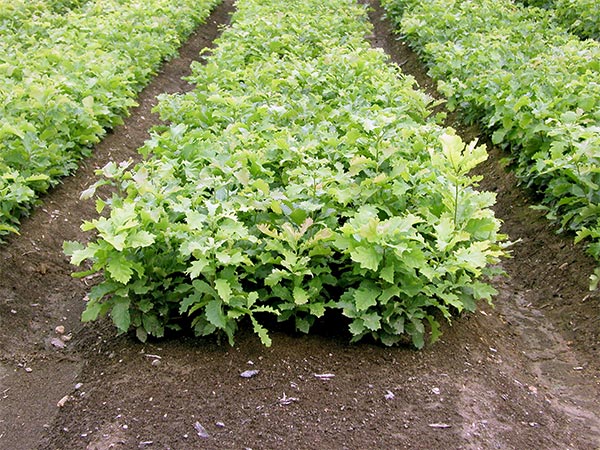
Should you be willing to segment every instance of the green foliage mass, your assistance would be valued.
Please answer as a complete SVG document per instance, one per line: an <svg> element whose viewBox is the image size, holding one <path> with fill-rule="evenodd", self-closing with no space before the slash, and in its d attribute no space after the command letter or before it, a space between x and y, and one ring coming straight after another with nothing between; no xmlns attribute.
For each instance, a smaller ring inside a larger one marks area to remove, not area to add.
<svg viewBox="0 0 600 450"><path fill-rule="evenodd" d="M0 0L0 236L8 232L16 232L19 219L34 203L37 195L57 183L59 178L72 172L80 159L91 151L91 146L105 134L105 130L119 124L129 108L135 105L135 96L155 72L162 60L175 54L182 38L207 17L216 0L150 0L142 2L126 2L115 0Z"/></svg>
<svg viewBox="0 0 600 450"><path fill-rule="evenodd" d="M85 193L91 197L98 186L111 183L118 192L109 199L98 199L98 208L105 215L82 226L98 234L91 244L65 243L65 250L76 266L88 260L91 265L82 275L104 271L104 281L91 290L84 321L109 313L120 331L135 330L139 339L163 335L166 329L190 325L197 335L225 334L231 343L241 320L248 320L265 345L272 344L262 319L271 314L283 321L293 320L297 329L305 332L330 309L346 316L353 342L368 335L390 346L408 337L416 347L423 347L429 330L432 341L439 336L438 318L475 309L478 299L490 300L495 291L484 280L498 271L493 266L504 254L504 237L490 208L495 195L473 189L479 178L468 175L472 168L487 157L483 147L464 143L450 130L444 130L428 119L431 99L413 88L414 79L402 75L380 50L370 49L363 36L370 31L365 9L348 0L239 0L230 28L225 30L205 65L196 64L191 80L197 87L186 95L163 96L157 110L172 125L158 130L141 150L147 159L134 167L107 165L102 171L103 178Z"/></svg>
<svg viewBox="0 0 600 450"><path fill-rule="evenodd" d="M449 108L460 108L468 121L479 121L488 127L495 143L511 148L516 172L522 181L540 193L543 199L540 206L551 220L559 221L560 229L577 233L576 241L586 240L590 254L600 260L600 43L592 40L582 41L555 24L550 13L538 8L527 8L508 1L443 1L385 0L386 7L399 26L399 30L422 55L430 66L430 74L439 81L439 89L447 96Z"/></svg>
<svg viewBox="0 0 600 450"><path fill-rule="evenodd" d="M528 6L533 6L547 9L550 16L555 22L565 27L571 32L583 38L600 39L600 0L523 0L522 3Z"/></svg>

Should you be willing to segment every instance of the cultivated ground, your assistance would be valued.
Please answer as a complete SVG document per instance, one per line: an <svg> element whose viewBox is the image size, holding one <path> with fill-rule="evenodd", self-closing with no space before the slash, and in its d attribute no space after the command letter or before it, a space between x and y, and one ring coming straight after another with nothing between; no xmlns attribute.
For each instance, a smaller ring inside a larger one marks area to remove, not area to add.
<svg viewBox="0 0 600 450"><path fill-rule="evenodd" d="M439 342L419 352L408 348L386 348L368 343L348 345L349 338L331 319L323 322L314 336L297 335L283 328L273 334L273 346L265 349L250 331L240 333L235 348L212 340L181 336L142 344L130 336L118 336L108 321L84 325L79 322L85 295L94 279L78 280L70 278L72 269L61 250L63 240L86 239L79 229L82 219L95 217L93 202L80 202L78 194L94 180L93 171L110 160L121 161L133 157L157 119L150 111L158 93L191 89L181 78L189 73L189 63L218 34L218 25L227 23L233 1L226 0L181 50L181 58L171 61L140 97L140 106L96 148L95 153L76 174L43 199L43 204L22 224L21 233L0 247L0 449L89 450L150 448L154 449L393 449L600 449L600 295L586 290L594 264L570 238L555 235L552 226L530 206L535 200L501 167L502 151L490 146L490 160L478 170L486 176L481 188L498 192L497 214L514 242L513 258L502 263L509 277L493 281L500 292L493 308L483 305L480 311L456 319ZM414 75L420 86L435 95L422 65L407 47L393 37L377 5L373 4L374 35L368 37L374 46L383 47L406 72ZM482 133L475 128L461 126L458 116L450 114L447 121L469 139ZM259 372L248 379L239 375L250 369Z"/></svg>

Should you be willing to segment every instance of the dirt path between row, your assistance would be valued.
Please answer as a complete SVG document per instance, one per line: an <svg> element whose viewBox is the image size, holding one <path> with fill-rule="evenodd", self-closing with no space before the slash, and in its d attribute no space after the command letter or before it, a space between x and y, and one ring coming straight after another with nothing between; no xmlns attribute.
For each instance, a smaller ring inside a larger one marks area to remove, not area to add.
<svg viewBox="0 0 600 450"><path fill-rule="evenodd" d="M510 277L494 280L500 292L493 308L484 305L478 313L457 318L438 343L419 352L406 348L385 348L371 344L349 345L347 336L325 321L316 333L306 337L282 329L273 333L273 346L265 349L250 331L240 333L233 348L210 339L179 337L142 344L130 336L118 336L108 321L83 325L78 321L89 285L70 277L72 269L61 250L63 240L85 240L78 225L95 215L93 202L81 202L78 194L94 180L94 170L107 162L131 159L158 118L150 112L158 93L189 90L190 86L181 80L201 48L210 44L232 10L232 0L226 0L181 50L182 57L166 64L154 82L141 95L138 108L96 148L94 155L76 175L65 180L21 226L21 233L0 247L0 449L211 449L348 448L600 449L600 382L599 375L600 313L598 293L587 292L587 278L595 265L568 237L556 236L547 221L531 208L531 195L516 187L516 180L501 167L502 151L490 146L490 159L479 170L485 177L481 187L498 193L497 213L515 244L512 258L502 264ZM370 14L376 30L369 38L435 97L434 83L427 78L425 68L405 44L394 37L375 2ZM448 122L468 138L483 134L476 128L461 125L456 114L448 114ZM260 372L246 379L239 375L250 368Z"/></svg>

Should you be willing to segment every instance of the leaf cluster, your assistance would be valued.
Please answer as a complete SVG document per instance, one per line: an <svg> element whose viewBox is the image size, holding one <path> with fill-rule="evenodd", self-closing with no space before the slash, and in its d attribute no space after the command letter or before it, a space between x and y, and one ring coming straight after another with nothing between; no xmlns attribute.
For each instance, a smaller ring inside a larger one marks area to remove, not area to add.
<svg viewBox="0 0 600 450"><path fill-rule="evenodd" d="M600 39L600 15L598 12L600 9L600 2L597 0L525 0L521 2L528 6L533 6L546 9L550 12L554 21L584 39Z"/></svg>
<svg viewBox="0 0 600 450"><path fill-rule="evenodd" d="M555 24L552 12L537 8L527 8L509 1L451 2L434 1L388 0L387 4L401 31L429 63L432 76L439 80L439 88L447 96L449 108L461 108L467 120L478 121L488 127L494 142L510 148L516 173L524 183L539 192L542 198L541 207L550 219L560 222L560 229L577 233L577 241L585 240L592 255L600 259L600 85L597 80L600 69L600 44L594 40L582 41ZM597 15L597 8L590 8L590 13Z"/></svg>
<svg viewBox="0 0 600 450"><path fill-rule="evenodd" d="M36 197L58 182L59 178L74 171L79 160L90 152L93 144L99 141L107 129L119 124L129 108L136 104L134 98L165 58L174 55L182 38L207 17L215 1L168 0L147 0L141 8L139 2L77 0L0 0L0 226L0 236L9 231L16 232L19 219L35 201Z"/></svg>
<svg viewBox="0 0 600 450"><path fill-rule="evenodd" d="M157 131L141 150L147 159L133 168L109 163L102 171L103 178L85 193L90 197L99 185L112 183L119 192L108 199L97 199L102 217L84 224L84 229L96 231L98 238L89 244L65 243L65 249L76 266L88 260L92 267L79 275L104 271L104 281L92 290L83 318L90 321L108 312L121 332L135 328L138 337L162 336L166 329L189 326L199 335L224 334L232 344L241 320L248 320L265 345L270 345L264 315L291 322L304 333L328 310L346 315L353 341L369 336L390 346L408 337L416 347L423 347L429 329L433 341L439 336L438 318L473 309L479 299L491 300L494 290L484 282L505 250L499 223L491 211L494 195L473 189L479 179L468 174L473 167L487 157L483 147L465 144L450 130L444 130L428 119L432 99L413 88L414 79L403 76L381 51L371 49L363 37L369 28L365 9L348 0L296 0L285 2L240 0L230 28L224 31L206 65L196 65L192 78L197 87L188 94L162 97L158 110L171 125Z"/></svg>

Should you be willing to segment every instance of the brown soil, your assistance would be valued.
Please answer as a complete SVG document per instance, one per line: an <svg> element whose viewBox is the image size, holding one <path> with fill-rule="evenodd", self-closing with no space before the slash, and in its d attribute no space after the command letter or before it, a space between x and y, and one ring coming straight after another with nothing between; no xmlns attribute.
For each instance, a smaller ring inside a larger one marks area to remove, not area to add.
<svg viewBox="0 0 600 450"><path fill-rule="evenodd" d="M217 24L227 23L233 1L226 0L181 50L182 57L169 62L146 90L124 125L113 130L76 175L65 180L22 225L20 233L0 248L0 449L243 449L316 448L346 449L382 448L455 449L600 449L600 381L599 376L600 312L597 293L586 290L594 264L570 238L556 235L552 226L531 207L531 194L516 187L516 180L500 165L501 151L490 146L490 159L479 170L485 177L481 187L498 193L496 210L513 242L513 258L502 263L509 276L493 282L500 292L493 308L483 305L479 312L456 319L439 342L421 351L364 344L348 345L348 335L324 325L316 335L304 336L280 330L273 334L273 346L265 349L250 331L241 331L234 348L211 340L181 337L142 344L130 336L118 336L107 321L84 325L78 321L90 282L70 278L72 268L61 250L63 240L86 239L78 225L95 215L93 203L79 201L79 193L94 181L94 170L110 160L122 161L133 157L157 119L150 111L157 93L190 89L180 78L189 73L190 61L217 36ZM395 39L377 4L370 14L375 27L372 44L383 48L432 95L437 95L420 62L404 43ZM447 120L468 139L483 134L475 127L465 127L451 114ZM58 348L56 326L63 326L70 340ZM253 378L240 377L245 370L259 370Z"/></svg>

